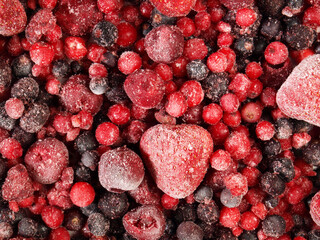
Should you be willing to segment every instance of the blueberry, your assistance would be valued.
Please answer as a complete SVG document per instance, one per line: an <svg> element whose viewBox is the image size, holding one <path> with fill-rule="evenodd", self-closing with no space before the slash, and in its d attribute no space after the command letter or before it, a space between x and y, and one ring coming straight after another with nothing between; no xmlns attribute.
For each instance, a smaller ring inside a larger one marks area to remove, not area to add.
<svg viewBox="0 0 320 240"><path fill-rule="evenodd" d="M213 191L210 187L204 186L200 186L194 193L194 197L195 201L200 202L198 203L202 203L205 202L207 200L211 200L213 196Z"/></svg>
<svg viewBox="0 0 320 240"><path fill-rule="evenodd" d="M85 182L83 181L87 181L91 182L90 181L92 178L91 173L92 171L88 168L84 166L82 165L84 164L80 164L75 167L75 180L78 181Z"/></svg>
<svg viewBox="0 0 320 240"><path fill-rule="evenodd" d="M100 45L104 47L109 47L113 44L114 44L116 40L118 37L118 30L116 26L110 22L106 21L102 21L100 22L94 26L92 33L92 35L93 41Z"/></svg>
<svg viewBox="0 0 320 240"><path fill-rule="evenodd" d="M72 61L70 65L71 70L73 74L79 74L83 72L84 70L82 65L77 61Z"/></svg>
<svg viewBox="0 0 320 240"><path fill-rule="evenodd" d="M249 231L245 231L239 236L239 240L258 240L257 234L254 232Z"/></svg>
<svg viewBox="0 0 320 240"><path fill-rule="evenodd" d="M308 236L309 238L307 239L312 240L320 240L320 230L319 230L313 229L315 230L311 230L308 234Z"/></svg>
<svg viewBox="0 0 320 240"><path fill-rule="evenodd" d="M81 154L85 152L86 151L88 151L96 149L98 147L98 143L94 135L91 131L85 131L77 137L75 141L75 147L77 151Z"/></svg>
<svg viewBox="0 0 320 240"><path fill-rule="evenodd" d="M278 174L285 182L290 182L295 176L295 170L293 164L291 160L286 158L278 158L271 162L271 167L270 165L271 172Z"/></svg>
<svg viewBox="0 0 320 240"><path fill-rule="evenodd" d="M242 196L233 196L230 191L230 190L226 188L222 190L220 196L220 200L223 205L229 208L231 208L238 207L240 204L242 200Z"/></svg>
<svg viewBox="0 0 320 240"><path fill-rule="evenodd" d="M91 233L96 236L104 236L109 229L110 225L110 224L109 220L104 217L103 214L99 213L94 213L90 215L87 221L88 225L88 227Z"/></svg>
<svg viewBox="0 0 320 240"><path fill-rule="evenodd" d="M88 217L93 214L96 213L100 212L99 211L98 207L96 203L93 203L88 206L86 207L81 207L80 209L83 214Z"/></svg>
<svg viewBox="0 0 320 240"><path fill-rule="evenodd" d="M304 148L303 147L302 153L303 159L308 163L312 165L317 166L320 164L320 142L316 141L314 141Z"/></svg>
<svg viewBox="0 0 320 240"><path fill-rule="evenodd" d="M268 215L262 222L262 228L265 235L272 237L279 237L285 233L286 224L284 218L278 215Z"/></svg>
<svg viewBox="0 0 320 240"><path fill-rule="evenodd" d="M178 206L177 210L176 210L174 215L174 219L177 224L179 224L184 221L195 221L197 217L196 212L196 211L193 205L187 204L182 204Z"/></svg>
<svg viewBox="0 0 320 240"><path fill-rule="evenodd" d="M33 64L30 58L27 54L23 54L14 59L11 64L12 72L17 78L19 78L31 76L31 73Z"/></svg>
<svg viewBox="0 0 320 240"><path fill-rule="evenodd" d="M19 222L18 227L18 234L19 234L24 237L34 237L36 235L38 227L38 223L32 219L30 218L24 218Z"/></svg>
<svg viewBox="0 0 320 240"><path fill-rule="evenodd" d="M191 221L185 221L180 224L177 229L176 234L179 240L202 240L204 235L202 230L198 225Z"/></svg>
<svg viewBox="0 0 320 240"><path fill-rule="evenodd" d="M98 164L100 156L99 156L98 152L97 152L93 150L89 151L85 151L81 156L81 161L85 167L86 167L94 171L96 167Z"/></svg>
<svg viewBox="0 0 320 240"><path fill-rule="evenodd" d="M98 207L103 214L108 218L113 219L121 217L127 212L129 205L129 203L127 197L125 193L119 193L121 194L116 193L106 192L100 199L98 203Z"/></svg>
<svg viewBox="0 0 320 240"><path fill-rule="evenodd" d="M218 207L214 201L212 200L210 200L203 203L200 203L197 208L197 215L200 220L207 223L212 224L216 223L219 219L219 216L220 212Z"/></svg>
<svg viewBox="0 0 320 240"><path fill-rule="evenodd" d="M279 203L279 199L275 197L273 197L269 195L269 196L266 197L264 201L265 206L269 209L275 208Z"/></svg>
<svg viewBox="0 0 320 240"><path fill-rule="evenodd" d="M89 90L90 88L91 92L97 95L100 95L105 93L109 88L107 78L92 78L90 81L89 86Z"/></svg>
<svg viewBox="0 0 320 240"><path fill-rule="evenodd" d="M295 133L308 132L312 130L314 126L314 125L311 124L302 120L295 120L293 121L294 127L294 131Z"/></svg>
<svg viewBox="0 0 320 240"><path fill-rule="evenodd" d="M265 172L261 177L260 182L261 189L267 193L273 196L277 196L282 194L285 190L285 182L277 175L269 172Z"/></svg>

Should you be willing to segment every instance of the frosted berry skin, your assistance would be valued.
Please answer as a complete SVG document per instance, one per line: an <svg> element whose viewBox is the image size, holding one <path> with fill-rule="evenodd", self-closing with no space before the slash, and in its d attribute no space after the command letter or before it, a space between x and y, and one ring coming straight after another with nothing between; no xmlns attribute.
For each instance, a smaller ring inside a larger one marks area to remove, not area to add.
<svg viewBox="0 0 320 240"><path fill-rule="evenodd" d="M0 35L9 36L11 36L19 33L23 31L25 27L27 22L27 18L26 13L23 6L19 0L5 0L0 3L0 16L1 14L0 21Z"/></svg>
<svg viewBox="0 0 320 240"><path fill-rule="evenodd" d="M166 25L162 25L150 31L145 38L145 49L149 57L154 61L158 63L170 63L181 57L183 53L184 43L184 39L183 35L180 30L180 29L174 26Z"/></svg>
<svg viewBox="0 0 320 240"><path fill-rule="evenodd" d="M117 193L136 189L141 183L143 179L144 175L144 167L141 158L133 151L125 147L115 148L117 149L110 150L103 154L100 159L98 173L100 182L103 187L109 191Z"/></svg>
<svg viewBox="0 0 320 240"><path fill-rule="evenodd" d="M21 164L19 164L8 170L7 176L4 183L2 187L2 198L8 201L13 201L11 200L18 201L27 198L33 195L34 189L32 183L32 181L29 175L25 166Z"/></svg>
<svg viewBox="0 0 320 240"><path fill-rule="evenodd" d="M54 138L46 138L46 139L38 141L31 146L28 150L25 156L24 160L27 168L32 178L40 183L45 184L50 184L54 183L59 179L64 168L68 166L69 160L69 154L67 149L65 145L60 141Z"/></svg>
<svg viewBox="0 0 320 240"><path fill-rule="evenodd" d="M278 91L276 95L276 101L278 106L283 113L288 116L299 120L303 120L320 127L319 117L320 117L319 107L318 109L320 99L318 96L319 92L320 82L317 76L320 70L320 55L316 54L305 59L297 66L294 69L290 75L287 79L282 85ZM293 91L296 94L292 94Z"/></svg>
<svg viewBox="0 0 320 240"><path fill-rule="evenodd" d="M147 109L153 108L157 106L161 101L164 95L165 91L165 84L158 74L151 70L146 69L142 69L134 72L127 77L124 83L124 89L126 93L132 102L136 105L142 108Z"/></svg>
<svg viewBox="0 0 320 240"><path fill-rule="evenodd" d="M318 225L320 225L320 207L319 209L320 201L320 194L319 192L315 194L311 201L310 206L310 214L314 222Z"/></svg>
<svg viewBox="0 0 320 240"><path fill-rule="evenodd" d="M127 213L122 219L123 225L127 232L134 237L139 240L146 240L144 239L156 240L160 238L164 232L165 228L165 218L163 213L156 206L150 205L145 205L136 208Z"/></svg>
<svg viewBox="0 0 320 240"><path fill-rule="evenodd" d="M196 2L196 0L167 0L163 1L159 0L151 0L150 2L163 14L170 17L180 17L185 16L189 13Z"/></svg>
<svg viewBox="0 0 320 240"><path fill-rule="evenodd" d="M172 125L159 124L148 129L141 138L140 143L140 149L145 161L144 161L159 188L168 195L174 198L183 198L191 194L198 186L203 179L209 164L209 158L213 150L213 142L209 132L199 126L190 124ZM194 143L191 146L190 142Z"/></svg>
<svg viewBox="0 0 320 240"><path fill-rule="evenodd" d="M97 95L93 94L87 86L88 81L88 77L84 75L75 75L70 77L68 81L64 84L61 91L60 98L61 103L65 106L66 110L70 111L72 113L77 113L83 110L87 111L93 115L94 115L99 111L103 101L103 97L101 95Z"/></svg>

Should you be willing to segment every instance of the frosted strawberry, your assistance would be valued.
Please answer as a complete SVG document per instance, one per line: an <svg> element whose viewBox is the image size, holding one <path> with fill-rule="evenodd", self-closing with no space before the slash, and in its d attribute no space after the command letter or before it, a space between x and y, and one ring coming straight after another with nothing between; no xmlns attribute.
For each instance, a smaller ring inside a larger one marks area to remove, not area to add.
<svg viewBox="0 0 320 240"><path fill-rule="evenodd" d="M26 25L27 19L26 13L22 5L19 0L2 0L4 1L0 1L0 35L9 36L11 36L19 33L23 31Z"/></svg>
<svg viewBox="0 0 320 240"><path fill-rule="evenodd" d="M280 88L277 93L276 100L279 107L282 112L289 117L305 121L315 125L320 126L320 107L319 109L320 101L320 54L316 55L313 55L305 59L297 66L294 69L287 79Z"/></svg>
<svg viewBox="0 0 320 240"><path fill-rule="evenodd" d="M196 2L196 0L150 0L150 1L161 13L170 17L176 17L185 16L189 13Z"/></svg>
<svg viewBox="0 0 320 240"><path fill-rule="evenodd" d="M210 156L213 150L213 141L209 132L199 126L190 124L175 125L159 124L147 130L143 135L140 142L140 149L145 161L145 163L152 175L158 187L165 193L174 198L183 198L191 194L199 185L205 176L208 166Z"/></svg>

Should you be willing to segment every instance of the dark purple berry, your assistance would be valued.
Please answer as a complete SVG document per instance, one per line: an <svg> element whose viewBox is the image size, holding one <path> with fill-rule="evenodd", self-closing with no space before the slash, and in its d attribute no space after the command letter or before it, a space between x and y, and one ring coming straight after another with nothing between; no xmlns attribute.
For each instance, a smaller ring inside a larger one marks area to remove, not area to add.
<svg viewBox="0 0 320 240"><path fill-rule="evenodd" d="M109 47L113 44L114 44L116 40L118 37L118 30L116 26L110 22L106 21L102 21L100 22L94 26L92 33L92 35L93 41L100 45L104 47Z"/></svg>
<svg viewBox="0 0 320 240"><path fill-rule="evenodd" d="M204 236L202 229L196 224L194 222L190 221L186 221L184 222L183 222L178 226L176 234L179 240L202 240Z"/></svg>
<svg viewBox="0 0 320 240"><path fill-rule="evenodd" d="M229 80L228 74L224 73L212 73L205 79L201 82L204 92L206 97L214 102L219 102L220 98L226 93L228 88Z"/></svg>
<svg viewBox="0 0 320 240"><path fill-rule="evenodd" d="M303 159L308 163L312 165L316 166L320 164L320 142L316 141L315 141L311 143L302 150Z"/></svg>
<svg viewBox="0 0 320 240"><path fill-rule="evenodd" d="M309 27L301 24L297 24L290 27L289 27L285 33L285 40L290 47L296 50L299 50L306 49L312 46L316 38L315 39L315 34L313 30Z"/></svg>
<svg viewBox="0 0 320 240"><path fill-rule="evenodd" d="M91 131L85 131L76 138L75 143L75 149L81 154L85 152L86 151L88 151L96 149L98 147L98 143L94 135Z"/></svg>
<svg viewBox="0 0 320 240"><path fill-rule="evenodd" d="M18 234L19 234L24 237L34 237L36 235L38 227L38 223L32 219L30 218L24 218L19 222L18 227Z"/></svg>
<svg viewBox="0 0 320 240"><path fill-rule="evenodd" d="M281 23L278 19L272 18L268 18L262 22L260 31L262 35L269 39L275 38L279 35L281 28Z"/></svg>
<svg viewBox="0 0 320 240"><path fill-rule="evenodd" d="M104 236L109 229L110 225L110 224L109 220L104 217L103 214L99 213L94 213L90 215L87 221L88 225L88 227L91 233L96 236Z"/></svg>
<svg viewBox="0 0 320 240"><path fill-rule="evenodd" d="M197 215L200 220L207 223L212 224L216 223L219 219L219 209L215 202L212 200L210 200L203 203L200 203L197 208Z"/></svg>
<svg viewBox="0 0 320 240"><path fill-rule="evenodd" d="M267 193L273 196L277 196L282 194L285 190L285 182L277 175L269 172L265 172L261 177L260 182L261 189Z"/></svg>
<svg viewBox="0 0 320 240"><path fill-rule="evenodd" d="M290 182L295 176L295 170L293 164L291 160L286 158L278 158L271 162L271 164L270 168L271 172L278 174L285 182Z"/></svg>
<svg viewBox="0 0 320 240"><path fill-rule="evenodd" d="M20 127L25 131L29 133L34 133L40 130L44 125L47 121L50 115L50 111L48 106L45 104L33 103L30 107L24 114L20 119Z"/></svg>
<svg viewBox="0 0 320 240"><path fill-rule="evenodd" d="M74 231L78 231L82 228L85 223L85 220L83 215L79 210L73 209L66 212L65 211L64 218L64 223L63 225L69 230Z"/></svg>
<svg viewBox="0 0 320 240"><path fill-rule="evenodd" d="M189 62L186 67L188 78L191 79L197 80L199 81L205 79L208 75L209 71L208 67L204 63L199 60L195 60L190 62Z"/></svg>
<svg viewBox="0 0 320 240"><path fill-rule="evenodd" d="M262 229L266 236L275 237L279 237L285 233L286 224L285 221L282 216L276 215L268 215L262 222Z"/></svg>
<svg viewBox="0 0 320 240"><path fill-rule="evenodd" d="M194 197L195 201L200 202L198 203L202 203L205 202L207 200L211 200L213 196L213 191L210 187L204 186L200 186L194 193Z"/></svg>
<svg viewBox="0 0 320 240"><path fill-rule="evenodd" d="M108 218L113 219L121 217L127 212L129 205L129 203L127 197L125 193L119 193L121 194L116 193L106 192L100 199L98 203L98 207L103 214Z"/></svg>
<svg viewBox="0 0 320 240"><path fill-rule="evenodd" d="M21 99L25 104L33 101L38 97L39 91L39 85L33 78L29 77L26 77L19 80L12 86L11 91L11 97L13 97Z"/></svg>
<svg viewBox="0 0 320 240"><path fill-rule="evenodd" d="M19 78L31 76L31 72L33 64L30 58L27 54L23 54L14 59L11 64L12 72L17 78Z"/></svg>

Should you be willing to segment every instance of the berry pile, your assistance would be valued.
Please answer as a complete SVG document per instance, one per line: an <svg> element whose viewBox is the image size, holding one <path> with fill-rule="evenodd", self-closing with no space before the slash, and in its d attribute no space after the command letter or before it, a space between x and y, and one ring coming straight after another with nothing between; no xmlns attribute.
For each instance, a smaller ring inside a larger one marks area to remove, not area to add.
<svg viewBox="0 0 320 240"><path fill-rule="evenodd" d="M0 239L25 240L41 239L50 240L203 240L315 240L320 239L320 63L320 0L27 0L1 0L0 8Z"/></svg>

